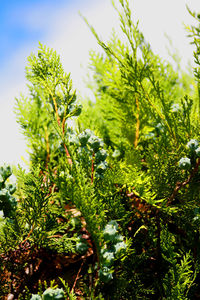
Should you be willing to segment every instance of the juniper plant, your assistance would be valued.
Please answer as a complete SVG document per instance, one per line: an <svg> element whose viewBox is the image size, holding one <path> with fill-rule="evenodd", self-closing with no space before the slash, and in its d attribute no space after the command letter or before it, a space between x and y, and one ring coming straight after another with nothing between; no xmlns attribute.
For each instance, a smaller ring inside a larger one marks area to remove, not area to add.
<svg viewBox="0 0 200 300"><path fill-rule="evenodd" d="M39 44L38 52L29 56L26 74L29 84L29 95L16 100L15 110L18 121L27 140L30 154L30 164L28 172L16 167L17 189L7 182L11 172L9 167L0 169L0 207L4 213L4 219L1 223L0 248L0 290L3 297L10 293L17 297L37 299L56 299L81 297L87 299L194 299L199 293L199 228L200 222L199 193L200 167L199 148L199 27L190 27L190 33L196 48L194 55L196 66L193 77L187 83L182 70L175 71L172 65L153 53L150 45L139 28L139 23L133 20L128 0L121 0L112 3L118 14L122 31L125 37L122 42L115 33L107 43L100 39L94 28L86 21L105 54L91 53L91 63L93 79L92 86L95 96L95 102L83 103L83 108L73 89L70 75L65 73L59 56L51 49ZM59 277L67 278L64 288L59 282L51 283ZM198 23L200 17L189 10ZM196 90L191 89L190 82L196 83ZM69 122L73 117L75 121L73 128Z"/></svg>

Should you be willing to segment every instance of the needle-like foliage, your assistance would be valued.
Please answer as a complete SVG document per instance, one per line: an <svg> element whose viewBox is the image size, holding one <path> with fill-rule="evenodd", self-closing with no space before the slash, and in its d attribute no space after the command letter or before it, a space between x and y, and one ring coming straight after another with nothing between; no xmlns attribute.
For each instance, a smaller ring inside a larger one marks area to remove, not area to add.
<svg viewBox="0 0 200 300"><path fill-rule="evenodd" d="M118 14L123 38L118 38L118 32L114 32L109 42L104 42L88 21L84 19L103 50L103 54L91 52L90 61L90 69L93 78L89 84L94 93L95 101L86 101L81 104L77 97L69 74L65 73L59 56L51 49L39 43L38 53L29 55L26 72L29 94L16 99L15 112L23 133L27 139L30 157L29 171L13 168L17 181L16 186L8 180L13 170L6 166L0 168L0 209L4 212L0 222L0 294L3 299L9 296L15 299L153 299L197 299L200 290L199 281L200 260L199 251L200 237L199 233L200 219L200 139L199 128L200 100L199 93L200 71L200 42L199 15L188 10L199 24L188 28L190 36L195 47L194 55L195 67L193 76L182 71L178 62L178 68L156 55L140 30L138 22L134 22L128 0L113 1L113 6Z"/></svg>

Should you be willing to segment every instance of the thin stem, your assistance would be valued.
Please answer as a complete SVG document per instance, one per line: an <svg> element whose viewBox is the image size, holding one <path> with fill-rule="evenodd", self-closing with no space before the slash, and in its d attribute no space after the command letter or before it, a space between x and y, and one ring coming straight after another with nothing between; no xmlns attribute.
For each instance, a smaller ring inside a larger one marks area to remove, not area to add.
<svg viewBox="0 0 200 300"><path fill-rule="evenodd" d="M79 278L80 273L85 262L85 260L83 260L78 272L74 282L73 286L71 290L71 294L72 292L75 288L77 281Z"/></svg>
<svg viewBox="0 0 200 300"><path fill-rule="evenodd" d="M29 238L33 231L35 227L35 224L33 224L33 225L27 236L21 243L22 244L26 242Z"/></svg>
<svg viewBox="0 0 200 300"><path fill-rule="evenodd" d="M54 105L55 109L56 116L57 118L57 122L59 127L61 126L60 122L60 118L58 114L58 110L56 100L52 93L50 89L48 87L48 89L53 100ZM67 158L69 164L72 165L72 160L71 160L69 152L65 143L64 142L64 146ZM64 131L65 125L65 120L66 122L65 118L63 123L62 121L62 130L64 136L65 129Z"/></svg>
<svg viewBox="0 0 200 300"><path fill-rule="evenodd" d="M136 131L134 145L135 149L137 147L139 139L139 130L140 126L139 111L140 111L138 98L136 95L136 106L137 110L136 117Z"/></svg>
<svg viewBox="0 0 200 300"><path fill-rule="evenodd" d="M65 144L64 142L64 146L67 158L69 164L72 165L72 160L66 145Z"/></svg>

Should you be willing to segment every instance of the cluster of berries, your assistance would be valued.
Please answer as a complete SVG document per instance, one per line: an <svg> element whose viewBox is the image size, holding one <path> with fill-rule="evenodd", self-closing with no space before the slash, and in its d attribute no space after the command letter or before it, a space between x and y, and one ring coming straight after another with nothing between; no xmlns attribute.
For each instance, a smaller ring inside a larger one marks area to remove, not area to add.
<svg viewBox="0 0 200 300"><path fill-rule="evenodd" d="M164 127L161 123L157 123L152 125L154 128L154 129L146 134L145 134L144 138L146 139L144 140L155 140L156 138L157 137L161 135L161 133L162 135L164 131Z"/></svg>
<svg viewBox="0 0 200 300"><path fill-rule="evenodd" d="M85 254L87 252L89 245L88 247L87 241L83 238L81 237L83 236L78 236L76 246L76 251L81 254Z"/></svg>
<svg viewBox="0 0 200 300"><path fill-rule="evenodd" d="M172 104L171 108L171 112L176 113L178 113L179 112L181 108L180 108L179 104L175 103L176 104Z"/></svg>
<svg viewBox="0 0 200 300"><path fill-rule="evenodd" d="M36 294L32 294L31 300L62 300L66 299L64 293L64 292L62 288L61 289L57 288L53 289L51 288L49 288L45 290L42 296L42 298L40 295Z"/></svg>
<svg viewBox="0 0 200 300"><path fill-rule="evenodd" d="M17 202L14 196L11 195L16 191L16 187L15 184L11 184L6 183L7 179L12 175L12 171L10 166L5 166L7 165L0 167L0 210L2 210L4 215L4 217L12 218L12 216L16 208Z"/></svg>
<svg viewBox="0 0 200 300"><path fill-rule="evenodd" d="M107 155L107 151L103 149L104 144L102 140L95 135L91 130L87 129L77 135L73 132L69 137L69 142L70 144L74 144L78 146L78 148L77 152L79 156L84 158L87 154L88 156L89 154L90 160L94 159L95 177L98 178L102 178L108 166L107 162L106 161Z"/></svg>
<svg viewBox="0 0 200 300"><path fill-rule="evenodd" d="M124 238L118 231L118 224L115 220L111 220L105 227L103 231L103 235L105 243L100 253L100 263L101 267L99 271L99 277L101 281L106 283L113 279L113 267L114 261L122 250L126 249L126 243L124 242Z"/></svg>
<svg viewBox="0 0 200 300"><path fill-rule="evenodd" d="M80 115L82 111L82 105L77 103L75 94L74 96L73 94L69 99L65 97L64 98L62 102L61 99L58 98L56 99L58 107L57 112L61 120L64 118L68 118L75 117ZM51 101L45 105L47 105L47 108L50 113L55 113L55 107L53 101Z"/></svg>
<svg viewBox="0 0 200 300"><path fill-rule="evenodd" d="M58 114L61 119L62 119L66 116L68 117L79 116L81 113L82 109L82 105L79 105L77 104L72 103L70 104L66 107L64 105L60 105L58 109Z"/></svg>
<svg viewBox="0 0 200 300"><path fill-rule="evenodd" d="M200 149L198 141L194 139L192 139L187 143L186 147L188 150L188 156L190 157L183 157L179 160L178 164L181 169L185 170L189 170L191 168L193 160L194 161L196 161L196 158L200 157Z"/></svg>

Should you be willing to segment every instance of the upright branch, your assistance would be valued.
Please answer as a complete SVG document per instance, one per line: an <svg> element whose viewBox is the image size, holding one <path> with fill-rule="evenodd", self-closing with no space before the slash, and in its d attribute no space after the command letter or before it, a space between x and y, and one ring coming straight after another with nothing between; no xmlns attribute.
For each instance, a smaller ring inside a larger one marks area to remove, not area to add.
<svg viewBox="0 0 200 300"><path fill-rule="evenodd" d="M136 148L138 144L139 138L139 133L140 123L139 110L140 112L139 101L137 95L136 96L136 110L137 108L136 115L136 131L135 136L134 147Z"/></svg>
<svg viewBox="0 0 200 300"><path fill-rule="evenodd" d="M69 150L66 144L66 130L67 119L77 116L81 113L81 106L76 104L76 95L75 91L72 91L72 83L70 79L70 74L67 75L64 70L60 61L60 57L53 50L46 47L39 43L39 50L37 55L32 54L28 59L29 64L26 70L27 79L32 83L29 90L35 90L39 91L37 97L34 96L31 102L32 110L36 102L38 103L37 112L38 115L40 109L41 121L41 131L40 136L43 134L46 142L46 147L48 162L52 148L51 147L55 140L55 136L52 142L47 135L47 131L52 132L52 124L56 124L52 121L52 117L56 120L62 140L64 149L67 157L68 163L72 166L72 161ZM29 132L27 135L33 134L38 135L37 131L33 133L33 128L29 125L31 127L24 126L25 120L20 120L23 127ZM45 120L45 134L42 131L44 120ZM35 126L39 127L38 118L37 118ZM31 108L29 108L29 114L32 114ZM29 118L31 119L33 124L33 116ZM56 137L56 131L54 128L55 135ZM37 140L38 136L36 136Z"/></svg>

